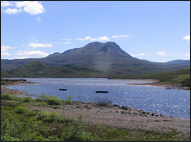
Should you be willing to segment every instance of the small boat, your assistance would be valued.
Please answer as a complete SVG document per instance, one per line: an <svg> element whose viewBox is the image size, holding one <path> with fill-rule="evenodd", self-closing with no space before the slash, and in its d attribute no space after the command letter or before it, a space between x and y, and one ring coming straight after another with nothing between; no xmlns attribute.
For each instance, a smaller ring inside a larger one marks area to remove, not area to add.
<svg viewBox="0 0 191 142"><path fill-rule="evenodd" d="M66 91L68 89L63 89L59 88L60 91Z"/></svg>
<svg viewBox="0 0 191 142"><path fill-rule="evenodd" d="M108 91L94 91L97 93L108 93Z"/></svg>

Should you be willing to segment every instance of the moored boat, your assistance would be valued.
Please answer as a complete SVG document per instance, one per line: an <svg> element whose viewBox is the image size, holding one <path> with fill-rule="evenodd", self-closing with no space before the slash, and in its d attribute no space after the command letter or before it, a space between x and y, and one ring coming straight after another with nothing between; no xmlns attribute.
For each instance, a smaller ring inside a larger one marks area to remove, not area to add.
<svg viewBox="0 0 191 142"><path fill-rule="evenodd" d="M94 91L97 93L108 93L108 91Z"/></svg>
<svg viewBox="0 0 191 142"><path fill-rule="evenodd" d="M65 89L59 88L60 91L66 91L68 89Z"/></svg>

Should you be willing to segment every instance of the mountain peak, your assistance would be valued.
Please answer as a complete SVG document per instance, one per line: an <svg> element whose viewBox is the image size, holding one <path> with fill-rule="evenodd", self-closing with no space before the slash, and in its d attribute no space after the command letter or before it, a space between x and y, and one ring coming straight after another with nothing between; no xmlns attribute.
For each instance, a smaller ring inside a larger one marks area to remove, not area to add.
<svg viewBox="0 0 191 142"><path fill-rule="evenodd" d="M121 56L132 57L124 51L114 42L109 41L109 42L104 43L98 42L93 42L89 43L83 47L79 48L71 49L64 52L63 54L81 54L98 55L102 54L107 55L112 55L110 56L116 55Z"/></svg>

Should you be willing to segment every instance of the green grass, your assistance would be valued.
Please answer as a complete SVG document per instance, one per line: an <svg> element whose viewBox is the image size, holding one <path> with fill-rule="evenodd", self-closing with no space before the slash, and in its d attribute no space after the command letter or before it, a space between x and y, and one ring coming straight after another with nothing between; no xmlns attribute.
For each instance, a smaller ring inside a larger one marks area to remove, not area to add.
<svg viewBox="0 0 191 142"><path fill-rule="evenodd" d="M168 72L153 74L151 74L140 76L131 77L131 78L136 79L157 79L161 81L159 82L171 82L173 84L182 84L184 86L190 86L190 67L188 68L179 70Z"/></svg>
<svg viewBox="0 0 191 142"><path fill-rule="evenodd" d="M46 107L51 107L54 105L48 105L47 103L49 98L57 99L56 97L50 96L47 97L43 94L36 99L33 99L29 97L22 98L6 94L8 95L1 95L1 141L178 141L182 140L186 141L190 141L190 137L186 137L183 139L178 136L179 132L174 129L169 133L158 133L153 131L139 130L131 131L126 129L112 128L101 125L85 124L83 121L83 115L79 116L77 120L70 118L64 116L64 114L61 115L56 112L51 112L35 110L30 110L27 104L34 105L42 104L44 103ZM65 100L60 100L60 103L64 105Z"/></svg>

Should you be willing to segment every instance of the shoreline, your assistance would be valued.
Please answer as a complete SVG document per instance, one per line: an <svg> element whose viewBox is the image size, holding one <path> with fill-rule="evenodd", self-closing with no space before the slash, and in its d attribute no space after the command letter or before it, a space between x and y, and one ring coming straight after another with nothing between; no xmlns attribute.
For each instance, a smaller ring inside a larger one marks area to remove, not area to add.
<svg viewBox="0 0 191 142"><path fill-rule="evenodd" d="M32 110L47 111L52 112L50 111L54 111L60 114L64 114L65 118L66 117L77 119L81 114L83 118L83 119L86 124L94 124L103 125L115 128L122 128L127 129L131 131L136 131L141 129L144 130L150 130L161 133L168 133L173 130L177 130L182 136L189 135L190 133L190 121L189 119L185 119L173 117L168 115L164 115L151 112L147 112L145 111L127 107L128 106L109 105L105 106L101 106L97 103L89 102L74 102L70 104L61 105L57 105L58 109L54 109L54 107L49 105L47 106L41 106L33 105L29 104L29 108Z"/></svg>
<svg viewBox="0 0 191 142"><path fill-rule="evenodd" d="M166 89L170 89L185 90L190 90L190 87L186 87L181 85L182 84L173 84L169 82L154 82L150 83L127 83L127 85L146 85L160 87L164 87Z"/></svg>
<svg viewBox="0 0 191 142"><path fill-rule="evenodd" d="M38 83L26 81L18 81L16 82L7 82L3 84L1 84L1 95L5 94L16 95L27 95L28 92L24 91L16 90L7 88L6 86L15 86L19 85L32 84L40 84Z"/></svg>

